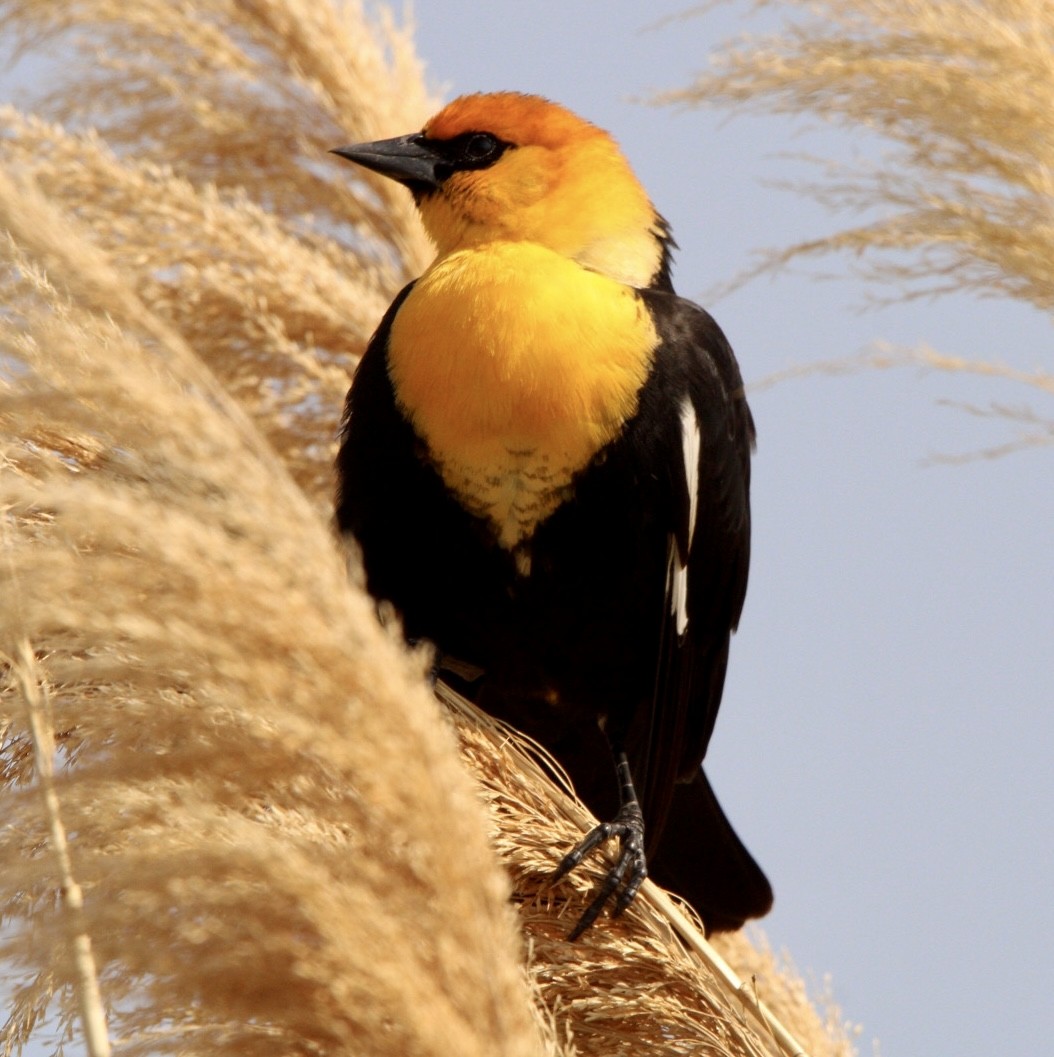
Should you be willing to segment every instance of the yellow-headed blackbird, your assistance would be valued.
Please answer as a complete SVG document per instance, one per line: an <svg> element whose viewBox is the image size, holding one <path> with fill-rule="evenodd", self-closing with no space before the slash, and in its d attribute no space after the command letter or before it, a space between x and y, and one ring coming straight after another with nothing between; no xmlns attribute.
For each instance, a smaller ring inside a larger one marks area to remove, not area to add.
<svg viewBox="0 0 1054 1057"><path fill-rule="evenodd" d="M729 825L701 768L721 699L730 639L743 605L749 563L749 463L754 431L736 360L719 327L705 311L674 294L669 272L672 237L611 136L560 106L528 94L470 94L449 104L415 134L337 149L335 153L406 185L438 253L428 270L398 294L370 343L349 392L339 457L338 524L361 548L370 593L398 609L408 638L435 643L438 667L472 675L464 684L481 706L545 744L567 768L582 798L605 823L559 864L559 878L608 837L620 839L620 857L571 935L581 934L611 898L617 915L630 903L647 873L694 903L709 930L735 929L771 907L770 884Z"/></svg>

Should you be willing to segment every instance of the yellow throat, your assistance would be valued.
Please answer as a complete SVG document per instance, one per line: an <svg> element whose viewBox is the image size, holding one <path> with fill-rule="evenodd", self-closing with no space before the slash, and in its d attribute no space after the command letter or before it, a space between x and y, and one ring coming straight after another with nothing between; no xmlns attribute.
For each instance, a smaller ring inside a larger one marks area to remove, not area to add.
<svg viewBox="0 0 1054 1057"><path fill-rule="evenodd" d="M634 414L658 339L650 316L633 289L542 246L524 241L497 241L449 253L436 261L417 283L393 321L388 350L389 370L402 410L426 445L444 481L468 510L491 521L501 545L511 549L524 542L565 497L572 479Z"/></svg>

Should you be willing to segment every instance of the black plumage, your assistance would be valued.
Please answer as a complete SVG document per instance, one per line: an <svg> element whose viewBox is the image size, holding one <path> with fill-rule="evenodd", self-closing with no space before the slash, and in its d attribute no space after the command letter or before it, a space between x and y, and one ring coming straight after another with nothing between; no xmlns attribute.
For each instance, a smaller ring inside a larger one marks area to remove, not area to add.
<svg viewBox="0 0 1054 1057"><path fill-rule="evenodd" d="M726 820L701 769L721 699L731 633L739 620L746 589L750 540L749 475L754 429L735 358L719 327L705 311L661 288L637 292L661 337L635 415L576 477L565 502L538 527L530 542L530 576L521 575L515 554L498 546L492 526L464 508L439 475L425 446L397 406L386 359L389 329L409 286L394 302L369 345L349 394L339 456L338 526L361 546L370 593L395 605L410 639L428 639L443 653L485 672L469 689L482 707L546 744L568 769L579 793L599 818L612 818L620 804L610 753L625 750L643 809L650 876L692 901L710 930L738 928L746 918L766 913L772 898L767 881ZM684 456L684 406L689 406L699 429L697 516L689 538L691 500ZM669 593L673 567L679 562L687 571L687 627L680 634Z"/></svg>

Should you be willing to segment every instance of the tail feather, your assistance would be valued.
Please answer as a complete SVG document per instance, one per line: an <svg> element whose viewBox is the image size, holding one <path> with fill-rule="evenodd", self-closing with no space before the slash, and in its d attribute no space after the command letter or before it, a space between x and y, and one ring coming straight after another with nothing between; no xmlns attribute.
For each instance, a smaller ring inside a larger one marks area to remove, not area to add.
<svg viewBox="0 0 1054 1057"><path fill-rule="evenodd" d="M665 819L656 818L645 802L645 835L648 840L648 876L690 902L704 920L707 933L738 930L748 919L763 916L772 907L773 895L769 882L728 821L701 767L689 783L675 783ZM495 695L493 686L483 679L480 685L458 681L444 662L442 679L473 697L482 709L507 721L549 748L569 773L577 793L599 820L610 821L620 806L609 741L599 726L571 712L559 726L560 715L539 706L537 699L528 693L522 699L503 691Z"/></svg>
<svg viewBox="0 0 1054 1057"><path fill-rule="evenodd" d="M748 919L763 916L772 907L773 893L767 878L737 835L722 810L704 773L701 768L691 782L677 785L657 851L649 859L649 874L653 880L689 901L703 919L707 933L739 930Z"/></svg>

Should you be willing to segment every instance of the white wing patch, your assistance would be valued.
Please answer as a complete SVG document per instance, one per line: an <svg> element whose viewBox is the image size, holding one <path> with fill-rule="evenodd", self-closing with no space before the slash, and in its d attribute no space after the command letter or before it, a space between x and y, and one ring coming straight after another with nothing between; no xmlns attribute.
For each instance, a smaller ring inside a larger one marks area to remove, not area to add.
<svg viewBox="0 0 1054 1057"><path fill-rule="evenodd" d="M671 556L672 584L670 590L670 597L671 611L675 618L676 628L679 637L685 634L688 622L687 601L688 572L686 566L681 563L675 540L671 540Z"/></svg>
<svg viewBox="0 0 1054 1057"><path fill-rule="evenodd" d="M687 561L695 528L698 509L699 465L701 442L700 430L697 416L690 398L686 396L681 404L680 413L685 481L688 499L688 532L686 553L682 556L675 540L671 540L671 560L672 582L668 586L671 610L674 616L678 636L684 636L688 623L687 599L688 589L688 576Z"/></svg>
<svg viewBox="0 0 1054 1057"><path fill-rule="evenodd" d="M689 503L688 548L690 548L695 529L698 507L699 469L701 441L699 422L693 405L690 398L686 397L682 402L680 411L685 478Z"/></svg>

